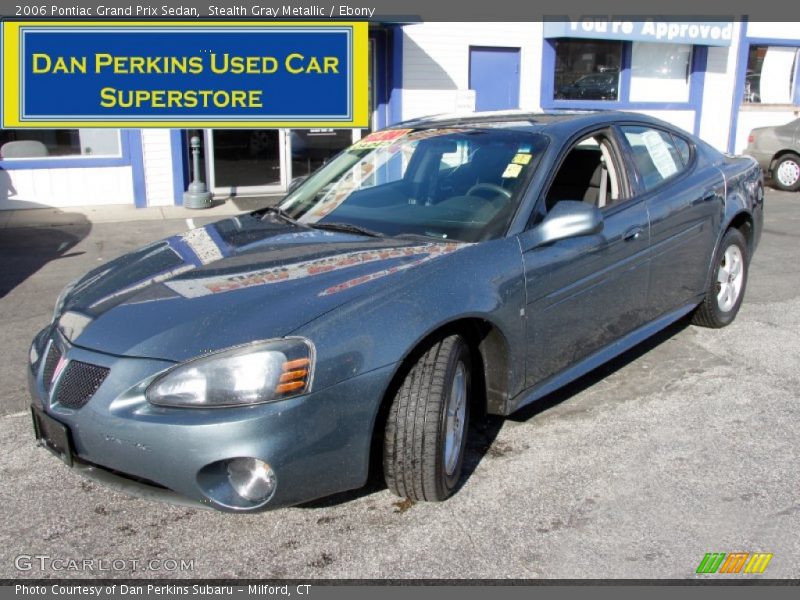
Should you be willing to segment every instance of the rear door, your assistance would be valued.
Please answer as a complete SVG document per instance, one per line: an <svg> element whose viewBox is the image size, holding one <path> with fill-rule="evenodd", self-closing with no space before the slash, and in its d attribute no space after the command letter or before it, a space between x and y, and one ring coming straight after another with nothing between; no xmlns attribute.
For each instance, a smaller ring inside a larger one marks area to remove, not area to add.
<svg viewBox="0 0 800 600"><path fill-rule="evenodd" d="M717 168L700 164L697 150L689 140L672 132L647 125L620 125L621 137L628 150L628 158L636 172L636 195L645 201L650 218L651 256L648 302L648 321L695 301L704 290L708 268L716 239L716 223L723 208L725 189L723 176Z"/></svg>
<svg viewBox="0 0 800 600"><path fill-rule="evenodd" d="M560 240L540 247L531 247L536 225L520 236L527 289L527 334L528 349L526 375L527 387L538 386L641 325L646 304L648 277L647 253L649 244L649 225L646 204L639 199L632 198L618 144L611 130L601 130L587 136L599 142L610 162L603 201L599 190L603 187L597 176L598 155L591 159L592 145L584 135L563 157L539 204L540 214L549 210L560 200L577 200L597 204L604 216L604 228L602 233Z"/></svg>

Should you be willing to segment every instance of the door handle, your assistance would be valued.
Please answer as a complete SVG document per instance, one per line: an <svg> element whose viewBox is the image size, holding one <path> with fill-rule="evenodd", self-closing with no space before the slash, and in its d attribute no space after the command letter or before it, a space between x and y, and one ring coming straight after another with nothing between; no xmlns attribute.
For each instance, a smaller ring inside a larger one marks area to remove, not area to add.
<svg viewBox="0 0 800 600"><path fill-rule="evenodd" d="M702 202L706 202L710 201L715 200L718 196L717 192L713 190L709 190L702 198Z"/></svg>
<svg viewBox="0 0 800 600"><path fill-rule="evenodd" d="M623 237L623 241L634 241L639 239L644 231L642 227L637 226L632 228L627 231Z"/></svg>

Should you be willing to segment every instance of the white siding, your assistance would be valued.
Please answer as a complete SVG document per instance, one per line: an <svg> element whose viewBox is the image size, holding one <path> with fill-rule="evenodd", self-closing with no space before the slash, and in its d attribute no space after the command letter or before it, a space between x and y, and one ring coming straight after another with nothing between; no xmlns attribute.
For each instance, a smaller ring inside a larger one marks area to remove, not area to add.
<svg viewBox="0 0 800 600"><path fill-rule="evenodd" d="M402 118L407 119L427 115L454 112L459 90L469 90L469 46L486 46L520 48L520 109L539 110L542 34L542 23L450 23L432 22L405 26L403 30L403 43Z"/></svg>
<svg viewBox="0 0 800 600"><path fill-rule="evenodd" d="M731 121L734 108L734 91L736 83L737 61L741 23L735 21L732 36L732 43L730 47L709 47L707 70L705 76L699 136L704 140L719 150L726 152L728 148Z"/></svg>
<svg viewBox="0 0 800 600"><path fill-rule="evenodd" d="M648 115L665 121L692 134L694 127L695 111L691 110L638 110L634 112Z"/></svg>
<svg viewBox="0 0 800 600"><path fill-rule="evenodd" d="M132 169L128 166L114 167L0 170L0 209L20 209L24 208L65 207L112 204L134 204L133 192Z"/></svg>
<svg viewBox="0 0 800 600"><path fill-rule="evenodd" d="M169 129L142 129L142 148L147 202L148 206L174 205L171 141Z"/></svg>
<svg viewBox="0 0 800 600"><path fill-rule="evenodd" d="M433 114L454 112L459 91L469 89L469 47L477 46L519 47L521 51L520 96L520 108L536 111L542 110L540 100L543 30L542 23L427 23L404 26L403 31L403 63L402 118L406 119ZM735 22L732 45L728 47L708 47L708 67L705 78L699 136L721 151L727 150L732 115L740 23ZM660 118L690 132L694 132L695 110L642 110L637 111ZM774 37L797 35L788 26L777 30L773 27L758 34Z"/></svg>

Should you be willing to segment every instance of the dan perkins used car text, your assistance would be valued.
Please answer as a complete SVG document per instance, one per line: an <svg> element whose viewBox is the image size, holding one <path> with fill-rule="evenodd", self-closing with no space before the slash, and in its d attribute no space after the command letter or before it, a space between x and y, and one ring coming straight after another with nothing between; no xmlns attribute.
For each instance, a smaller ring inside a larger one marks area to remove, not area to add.
<svg viewBox="0 0 800 600"><path fill-rule="evenodd" d="M289 4L270 6L262 5L254 2L222 6L213 4L207 7L205 13L201 13L201 9L191 6L146 5L110 6L101 4L93 6L48 5L37 3L15 5L14 15L26 17L137 17L141 18L180 17L253 17L270 18L315 17L333 18L342 17L371 18L375 13L375 7L334 4L326 5L296 6Z"/></svg>

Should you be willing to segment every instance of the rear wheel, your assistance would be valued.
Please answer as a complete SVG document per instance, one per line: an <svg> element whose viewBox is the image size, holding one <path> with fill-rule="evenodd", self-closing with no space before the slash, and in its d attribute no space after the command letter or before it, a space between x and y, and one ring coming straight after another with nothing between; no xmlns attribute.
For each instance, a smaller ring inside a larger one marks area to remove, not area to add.
<svg viewBox="0 0 800 600"><path fill-rule="evenodd" d="M705 297L693 316L693 324L714 328L721 328L731 323L737 315L743 299L747 280L748 259L746 238L738 229L732 228L727 231L720 245L715 261L715 272Z"/></svg>
<svg viewBox="0 0 800 600"><path fill-rule="evenodd" d="M458 484L462 470L470 412L471 388L471 358L468 345L460 335L452 335L436 342L427 349L406 375L392 402L385 430L383 460L386 483L393 493L413 500L440 501L450 496Z"/></svg>
<svg viewBox="0 0 800 600"><path fill-rule="evenodd" d="M790 153L780 157L775 164L772 170L772 176L773 182L777 188L787 191L795 191L800 189L800 156Z"/></svg>

